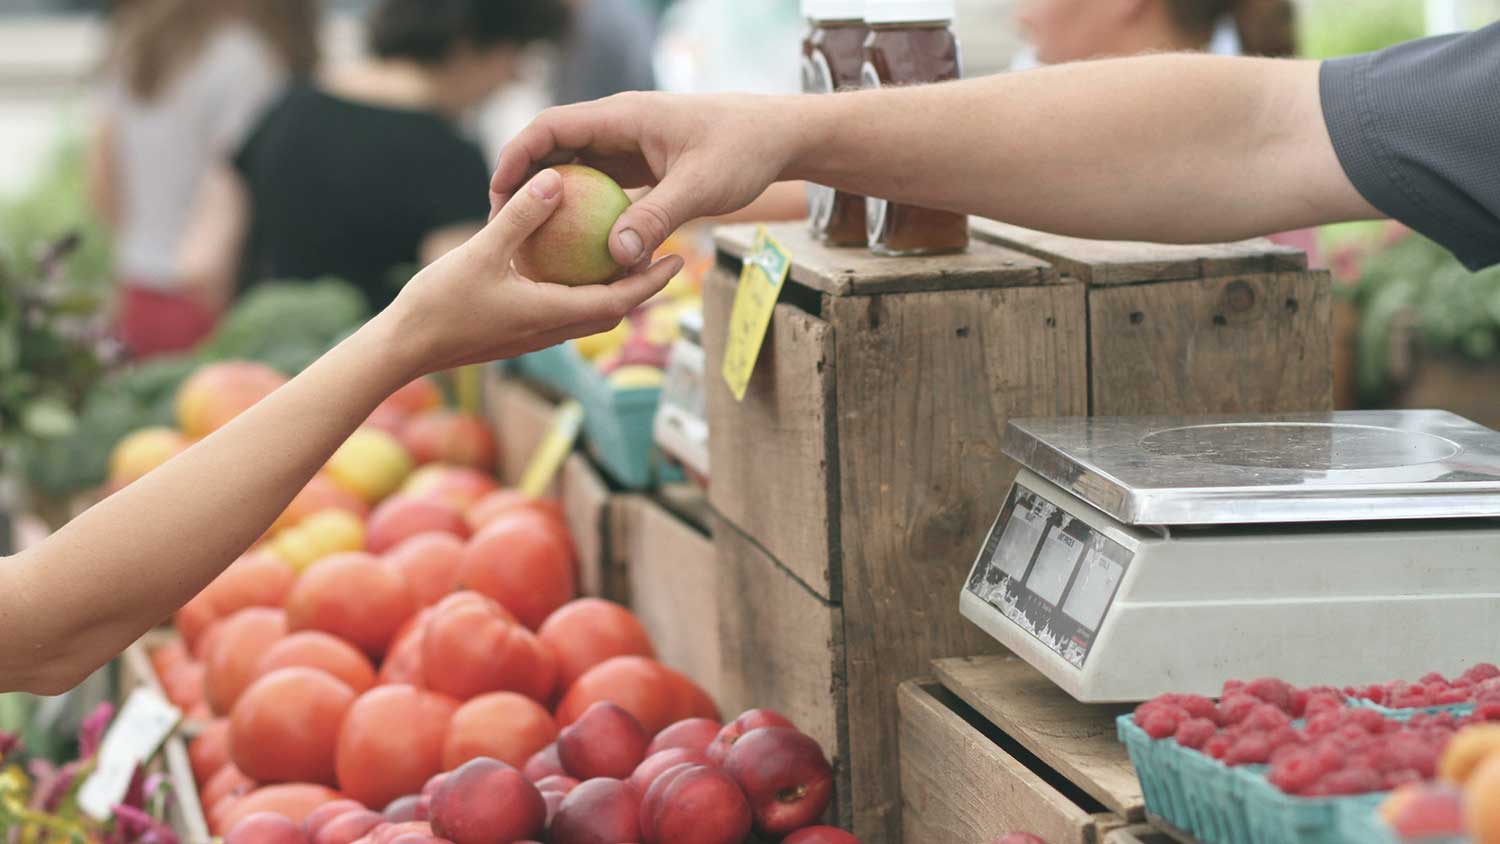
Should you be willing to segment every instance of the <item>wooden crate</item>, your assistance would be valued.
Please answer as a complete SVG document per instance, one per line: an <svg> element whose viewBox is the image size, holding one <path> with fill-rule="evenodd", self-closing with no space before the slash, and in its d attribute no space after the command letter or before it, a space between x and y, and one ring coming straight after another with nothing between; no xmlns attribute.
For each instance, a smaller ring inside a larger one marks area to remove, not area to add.
<svg viewBox="0 0 1500 844"><path fill-rule="evenodd" d="M1326 409L1330 403L1328 277L1301 269L1297 256L1264 244L1184 248L1023 238L1018 230L986 228L966 255L919 259L891 259L819 246L796 224L772 228L794 260L744 401L736 402L718 375L742 257L754 241L751 226L720 229L718 264L705 280L705 345L712 473L711 507L734 530L717 530L724 684L729 702L799 709L832 707L817 726L839 737L841 820L864 840L896 841L900 832L896 686L926 672L931 658L998 651L996 644L957 614L960 586L1017 468L999 449L1009 418L1090 414Z"/></svg>
<svg viewBox="0 0 1500 844"><path fill-rule="evenodd" d="M186 720L165 742L160 753L150 763L151 769L164 774L171 789L171 797L168 803L166 820L185 842L207 842L211 840L203 806L200 802L187 750L187 742L201 726ZM178 634L170 631L152 630L132 645L121 657L120 665L119 700L121 705L134 690L143 686L165 695L149 660L150 651Z"/></svg>
<svg viewBox="0 0 1500 844"><path fill-rule="evenodd" d="M1144 820L1144 800L1124 748L1114 738L1114 719L1122 708L1080 704L1067 697L1027 664L1011 655L934 661L935 680L910 682L901 686L901 766L905 844L964 844L984 842L1011 831L1030 831L1052 844L1126 844L1145 828L1125 829Z"/></svg>
<svg viewBox="0 0 1500 844"><path fill-rule="evenodd" d="M579 558L579 590L584 595L614 598L623 588L622 572L612 564L608 545L611 534L609 519L611 492L603 477L587 458L576 452L566 459L547 493L559 500ZM486 372L484 384L484 404L499 446L497 473L503 483L513 486L519 482L532 456L552 425L557 403L526 383L505 377L494 367Z"/></svg>
<svg viewBox="0 0 1500 844"><path fill-rule="evenodd" d="M615 598L629 605L647 629L663 663L687 674L717 700L722 700L716 552L708 534L649 497L638 495L616 496L610 510L613 529L612 547L625 587Z"/></svg>

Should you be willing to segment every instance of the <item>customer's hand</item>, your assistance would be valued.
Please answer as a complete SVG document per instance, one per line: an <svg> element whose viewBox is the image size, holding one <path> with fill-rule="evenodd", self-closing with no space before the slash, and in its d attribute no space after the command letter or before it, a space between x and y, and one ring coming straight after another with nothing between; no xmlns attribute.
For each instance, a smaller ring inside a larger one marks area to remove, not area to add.
<svg viewBox="0 0 1500 844"><path fill-rule="evenodd" d="M610 249L616 260L628 266L653 253L675 229L695 219L737 211L754 200L786 171L793 159L801 127L785 113L794 98L743 95L689 96L654 93L628 93L597 101L547 110L503 149L491 187L492 207L498 211L537 168L576 161L598 168L628 188L648 186L652 189L624 213L611 234Z"/></svg>
<svg viewBox="0 0 1500 844"><path fill-rule="evenodd" d="M669 256L648 267L639 263L629 276L608 284L575 287L534 282L516 273L511 260L518 246L557 210L563 183L556 170L543 170L513 194L482 231L419 273L404 289L381 319L390 321L395 341L405 346L402 358L413 375L518 355L613 328L630 311L660 290L684 266L681 257Z"/></svg>

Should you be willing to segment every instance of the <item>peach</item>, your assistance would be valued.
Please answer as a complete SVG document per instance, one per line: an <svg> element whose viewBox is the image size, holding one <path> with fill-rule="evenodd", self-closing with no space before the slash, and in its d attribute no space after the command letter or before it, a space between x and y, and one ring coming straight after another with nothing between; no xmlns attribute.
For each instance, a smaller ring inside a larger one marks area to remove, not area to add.
<svg viewBox="0 0 1500 844"><path fill-rule="evenodd" d="M417 470L409 477L400 490L400 494L441 500L465 511L486 496L498 490L499 486L494 478L482 471L470 467L441 464L430 464Z"/></svg>
<svg viewBox="0 0 1500 844"><path fill-rule="evenodd" d="M1379 813L1400 840L1444 839L1461 837L1464 830L1462 793L1452 786L1421 783L1413 783L1399 788L1380 805Z"/></svg>
<svg viewBox="0 0 1500 844"><path fill-rule="evenodd" d="M299 825L278 813L264 812L247 817L236 824L224 838L224 844L308 844L307 839Z"/></svg>
<svg viewBox="0 0 1500 844"><path fill-rule="evenodd" d="M299 525L283 530L263 546L297 572L303 572L335 554L362 550L365 546L365 528L360 516L339 508L330 508L311 515Z"/></svg>
<svg viewBox="0 0 1500 844"><path fill-rule="evenodd" d="M312 838L311 844L350 844L364 836L384 821L383 815L369 810L361 809L341 814L325 823Z"/></svg>
<svg viewBox="0 0 1500 844"><path fill-rule="evenodd" d="M538 782L546 778L559 775L566 776L566 772L563 767L559 756L557 744L555 742L535 753L528 759L523 768L524 775L533 782Z"/></svg>
<svg viewBox="0 0 1500 844"><path fill-rule="evenodd" d="M732 747L746 732L763 727L774 727L795 728L791 721L776 711L768 709L751 709L743 713L733 721L723 727L706 751L709 758L716 765L723 765Z"/></svg>
<svg viewBox="0 0 1500 844"><path fill-rule="evenodd" d="M629 782L642 794L646 793L657 778L668 770L681 764L707 765L711 764L702 750L688 748L676 747L660 751L647 757L635 770L629 778Z"/></svg>
<svg viewBox="0 0 1500 844"><path fill-rule="evenodd" d="M496 760L482 758L469 761L451 773L432 797L431 822L433 833L457 844L490 844L534 837L541 834L546 820L546 803L538 789L514 768Z"/></svg>
<svg viewBox="0 0 1500 844"><path fill-rule="evenodd" d="M549 832L551 844L598 844L602 842L633 842L640 839L640 794L629 784L617 779L597 778L583 782L563 797L550 826ZM725 838L725 842L742 840Z"/></svg>
<svg viewBox="0 0 1500 844"><path fill-rule="evenodd" d="M861 844L858 838L843 830L828 826L813 826L804 828L793 833L784 839L782 844ZM1039 841L1034 844L1046 844Z"/></svg>
<svg viewBox="0 0 1500 844"><path fill-rule="evenodd" d="M650 737L637 719L624 709L612 703L601 701L590 706L578 720L561 731L557 739L558 753L563 766L569 775L582 780L604 777L623 779L629 777L643 760Z"/></svg>
<svg viewBox="0 0 1500 844"><path fill-rule="evenodd" d="M150 427L133 432L120 441L111 452L108 470L108 484L110 489L115 490L125 487L186 449L190 442L175 430L163 427Z"/></svg>
<svg viewBox="0 0 1500 844"><path fill-rule="evenodd" d="M657 734L648 746L646 753L648 758L661 751L673 748L685 748L706 753L709 746L718 735L723 726L719 722L706 718L689 718L672 724Z"/></svg>
<svg viewBox="0 0 1500 844"><path fill-rule="evenodd" d="M326 470L336 484L372 505L379 502L399 488L414 467L412 457L396 438L391 435L373 428L358 429L341 445L328 462Z"/></svg>
<svg viewBox="0 0 1500 844"><path fill-rule="evenodd" d="M495 467L497 447L494 436L485 421L476 415L437 408L412 417L402 429L400 439L402 444L419 464L442 463L463 466L479 470L492 471Z"/></svg>
<svg viewBox="0 0 1500 844"><path fill-rule="evenodd" d="M748 731L734 743L722 767L741 788L753 809L756 829L770 835L782 835L814 823L825 811L831 799L833 787L833 770L817 741L794 729L785 727L763 727Z"/></svg>
<svg viewBox="0 0 1500 844"><path fill-rule="evenodd" d="M489 757L519 768L535 753L557 739L558 729L550 713L534 700L513 692L496 692L475 697L464 704L453 716L444 745L443 763L445 768L454 769L474 758Z"/></svg>
<svg viewBox="0 0 1500 844"><path fill-rule="evenodd" d="M538 701L548 700L557 681L555 659L532 633L514 622L513 617L496 602L473 594L459 592L435 606L422 636L422 663L427 685L430 689L464 700L492 691L514 691Z"/></svg>
<svg viewBox="0 0 1500 844"><path fill-rule="evenodd" d="M466 540L470 532L459 508L438 499L409 496L395 496L378 505L372 513L366 527L366 544L370 551L379 554L386 553L408 539L429 532L444 532Z"/></svg>
<svg viewBox="0 0 1500 844"><path fill-rule="evenodd" d="M1475 767L1463 786L1463 797L1465 826L1475 844L1500 844L1500 755L1492 754Z"/></svg>
<svg viewBox="0 0 1500 844"><path fill-rule="evenodd" d="M551 775L536 782L537 788L544 793L551 792L557 792L565 795L569 793L580 784L579 780L563 775Z"/></svg>
<svg viewBox="0 0 1500 844"><path fill-rule="evenodd" d="M716 842L743 841L749 834L752 823L751 807L740 788L726 772L711 766L685 764L674 767L660 776L647 792L641 807L641 827L645 844L674 844L678 842Z"/></svg>
<svg viewBox="0 0 1500 844"><path fill-rule="evenodd" d="M609 238L613 225L630 205L630 200L618 183L600 170L582 165L569 164L555 167L562 179L562 195L559 204L547 221L520 246L515 255L516 268L524 275L536 281L572 285L603 283L616 275L622 269L611 256Z"/></svg>
<svg viewBox="0 0 1500 844"><path fill-rule="evenodd" d="M403 576L418 607L427 607L436 604L444 597L453 592L464 547L463 541L453 534L441 532L418 534L402 542L383 556L384 560Z"/></svg>
<svg viewBox="0 0 1500 844"><path fill-rule="evenodd" d="M423 785L420 794L423 797L432 797L450 775L447 771L433 775Z"/></svg>
<svg viewBox="0 0 1500 844"><path fill-rule="evenodd" d="M310 840L327 823L333 819L347 812L365 810L365 806L356 801L348 799L337 799L320 806L310 812L302 822L302 827L305 834Z"/></svg>
<svg viewBox="0 0 1500 844"><path fill-rule="evenodd" d="M188 438L197 439L209 435L285 383L286 377L266 365L247 361L232 361L203 366L179 386L175 402L175 410L179 428Z"/></svg>
<svg viewBox="0 0 1500 844"><path fill-rule="evenodd" d="M1500 755L1500 724L1478 724L1459 731L1449 743L1439 760L1437 774L1441 781L1460 785L1464 783L1479 764L1487 758Z"/></svg>

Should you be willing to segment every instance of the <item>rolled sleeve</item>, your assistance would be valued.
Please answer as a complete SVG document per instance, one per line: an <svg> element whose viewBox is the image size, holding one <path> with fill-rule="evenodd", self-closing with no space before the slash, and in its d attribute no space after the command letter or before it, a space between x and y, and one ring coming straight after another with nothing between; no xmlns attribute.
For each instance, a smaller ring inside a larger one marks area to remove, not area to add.
<svg viewBox="0 0 1500 844"><path fill-rule="evenodd" d="M1355 188L1377 209L1448 248L1471 270L1500 263L1500 23L1473 33L1424 39L1378 52L1324 62L1319 87L1325 118L1339 160Z"/></svg>

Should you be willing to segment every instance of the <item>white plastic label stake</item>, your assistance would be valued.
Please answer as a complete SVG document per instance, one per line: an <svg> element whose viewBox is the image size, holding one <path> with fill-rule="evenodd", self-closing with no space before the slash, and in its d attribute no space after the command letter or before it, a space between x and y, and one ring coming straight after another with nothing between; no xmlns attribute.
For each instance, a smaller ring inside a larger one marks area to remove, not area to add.
<svg viewBox="0 0 1500 844"><path fill-rule="evenodd" d="M78 798L80 807L90 816L101 822L110 819L114 808L124 799L136 767L153 756L181 720L183 714L156 691L142 687L132 693L105 735L98 752L96 768L80 789Z"/></svg>

